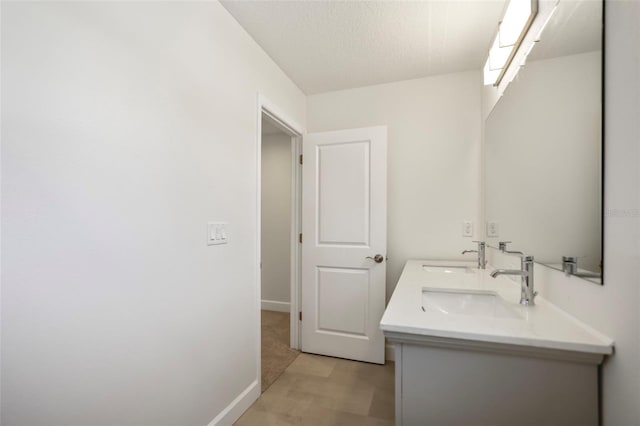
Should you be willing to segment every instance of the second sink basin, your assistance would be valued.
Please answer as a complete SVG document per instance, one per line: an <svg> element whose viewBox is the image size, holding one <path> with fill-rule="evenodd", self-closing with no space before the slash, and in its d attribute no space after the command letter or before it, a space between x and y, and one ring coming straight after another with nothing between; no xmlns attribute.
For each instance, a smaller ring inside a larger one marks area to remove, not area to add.
<svg viewBox="0 0 640 426"><path fill-rule="evenodd" d="M423 270L431 273L436 272L449 274L466 273L473 273L473 269L467 266L451 265L445 265L447 266L439 265L430 265L424 264L426 265L422 265Z"/></svg>
<svg viewBox="0 0 640 426"><path fill-rule="evenodd" d="M422 295L422 309L426 312L434 312L449 315L462 315L488 317L503 318L521 318L518 314L508 306L500 296L493 292L477 290L460 290L428 288L423 288Z"/></svg>

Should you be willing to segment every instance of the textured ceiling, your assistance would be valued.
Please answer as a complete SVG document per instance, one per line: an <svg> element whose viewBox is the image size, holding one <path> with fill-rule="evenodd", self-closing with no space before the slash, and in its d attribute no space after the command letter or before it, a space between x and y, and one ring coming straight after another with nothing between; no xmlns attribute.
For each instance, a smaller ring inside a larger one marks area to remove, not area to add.
<svg viewBox="0 0 640 426"><path fill-rule="evenodd" d="M222 1L223 5L305 94L317 93L481 68L485 59L504 7L503 0L377 1Z"/></svg>

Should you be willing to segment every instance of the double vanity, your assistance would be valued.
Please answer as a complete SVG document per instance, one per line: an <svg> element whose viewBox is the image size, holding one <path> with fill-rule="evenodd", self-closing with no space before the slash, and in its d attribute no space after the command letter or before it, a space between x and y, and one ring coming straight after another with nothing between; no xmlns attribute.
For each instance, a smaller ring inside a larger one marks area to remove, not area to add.
<svg viewBox="0 0 640 426"><path fill-rule="evenodd" d="M490 266L484 259L485 242L478 242L477 252L477 262L408 260L380 324L388 341L394 343L396 367L396 425L586 426L599 424L599 366L613 351L613 342L546 300L544 290L536 298L534 269L547 268L539 289L549 289L569 280L588 286L605 285L602 237L604 232L603 209L602 77L603 1L537 2L539 15L531 22L538 30L535 47L526 54L526 63L518 64L518 78L483 88L483 222L478 235L492 246ZM514 250L509 250L506 239L513 240ZM434 247L429 252L449 256Z"/></svg>
<svg viewBox="0 0 640 426"><path fill-rule="evenodd" d="M394 344L396 368L396 425L403 425L573 425L598 425L598 367L613 350L612 341L566 313L540 296L535 298L535 305L521 305L522 291L519 276L516 282L507 276L491 276L492 266L482 269L474 262L409 260L406 264L400 279L381 321L381 327L388 341Z"/></svg>

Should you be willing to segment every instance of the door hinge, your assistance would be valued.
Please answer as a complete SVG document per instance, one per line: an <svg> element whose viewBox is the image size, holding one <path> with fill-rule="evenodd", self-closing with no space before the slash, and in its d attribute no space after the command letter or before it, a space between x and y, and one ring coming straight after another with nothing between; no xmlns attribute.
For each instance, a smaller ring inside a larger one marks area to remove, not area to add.
<svg viewBox="0 0 640 426"><path fill-rule="evenodd" d="M302 321L302 313L300 310L299 315L299 320Z"/></svg>
<svg viewBox="0 0 640 426"><path fill-rule="evenodd" d="M302 243L303 241L303 235L301 232L299 235L299 243Z"/></svg>
<svg viewBox="0 0 640 426"><path fill-rule="evenodd" d="M299 156L299 164L302 165L303 163L303 156L301 153Z"/></svg>

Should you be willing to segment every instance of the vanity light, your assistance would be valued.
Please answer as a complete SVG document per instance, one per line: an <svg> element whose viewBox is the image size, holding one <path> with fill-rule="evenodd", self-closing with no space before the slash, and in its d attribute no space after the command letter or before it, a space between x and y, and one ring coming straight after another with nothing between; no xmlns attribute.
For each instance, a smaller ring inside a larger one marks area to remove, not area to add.
<svg viewBox="0 0 640 426"><path fill-rule="evenodd" d="M505 46L501 46L499 41L500 39L500 29L495 38L489 53L490 70L499 70L504 69L506 65L514 49L514 45Z"/></svg>
<svg viewBox="0 0 640 426"><path fill-rule="evenodd" d="M496 81L501 73L501 69L497 69L493 70L490 67L490 58L488 57L484 67L484 85L493 85Z"/></svg>
<svg viewBox="0 0 640 426"><path fill-rule="evenodd" d="M511 0L508 5L503 19L500 24L499 37L499 44L501 47L508 46L512 46L518 43L524 35L530 26L533 19L537 13L537 0Z"/></svg>
<svg viewBox="0 0 640 426"><path fill-rule="evenodd" d="M537 13L538 7L537 0L510 0L503 18L499 24L498 30L491 47L487 61L484 68L484 85L498 85L504 75L528 30Z"/></svg>

